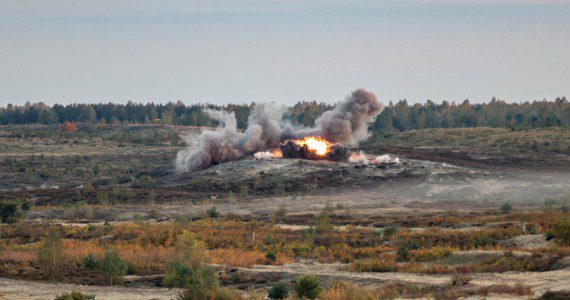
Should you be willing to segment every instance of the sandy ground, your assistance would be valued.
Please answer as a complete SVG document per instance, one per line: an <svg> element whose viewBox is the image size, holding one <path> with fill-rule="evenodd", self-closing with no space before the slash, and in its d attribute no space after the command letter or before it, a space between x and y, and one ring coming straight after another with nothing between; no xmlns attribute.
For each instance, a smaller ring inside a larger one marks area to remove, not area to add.
<svg viewBox="0 0 570 300"><path fill-rule="evenodd" d="M324 281L350 281L365 285L374 285L395 282L402 282L435 285L442 285L449 284L451 280L451 275L432 275L405 273L360 273L350 272L346 270L347 265L338 263L336 264L306 264L295 263L282 266L273 266L261 265L250 268L240 268L240 272L248 274L280 273L283 278L293 278L300 275L307 274L318 274ZM565 269L556 271L540 272L508 272L500 274L494 273L484 273L470 274L473 278L471 284L482 286L488 286L498 284L514 285L518 283L522 284L531 288L536 296L542 295L545 291L549 290L553 291L566 290L570 289L570 269Z"/></svg>
<svg viewBox="0 0 570 300"><path fill-rule="evenodd" d="M154 288L131 288L119 287L97 286L89 286L73 284L21 280L8 279L0 277L0 299L28 299L32 300L37 299L54 299L56 296L66 292L77 291L87 292L96 294L96 300L111 299L142 299L175 299L181 291L180 289Z"/></svg>

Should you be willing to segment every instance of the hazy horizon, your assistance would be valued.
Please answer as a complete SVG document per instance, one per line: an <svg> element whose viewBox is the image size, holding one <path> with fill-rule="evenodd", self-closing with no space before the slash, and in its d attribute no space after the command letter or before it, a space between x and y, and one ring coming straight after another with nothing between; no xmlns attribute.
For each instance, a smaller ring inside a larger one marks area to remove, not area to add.
<svg viewBox="0 0 570 300"><path fill-rule="evenodd" d="M165 102L181 100L186 104L205 102L217 104L273 101L289 105L302 100L334 103L341 100L353 90L362 87L374 92L383 103L407 99L410 103L434 100L488 102L493 96L513 103L569 96L570 70L570 1L505 0L501 1L475 0L410 0L404 1L248 0L235 4L231 1L137 1L7 0L0 3L0 67L0 106L42 101L47 104L118 102Z"/></svg>

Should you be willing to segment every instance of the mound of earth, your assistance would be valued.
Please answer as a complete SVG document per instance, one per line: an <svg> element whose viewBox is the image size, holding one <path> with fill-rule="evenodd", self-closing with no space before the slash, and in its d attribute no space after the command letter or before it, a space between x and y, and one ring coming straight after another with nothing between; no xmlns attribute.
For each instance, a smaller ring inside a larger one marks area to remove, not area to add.
<svg viewBox="0 0 570 300"><path fill-rule="evenodd" d="M529 249L548 248L549 244L544 235L524 235L522 236L517 236L506 240L501 243L501 246L505 248L520 248Z"/></svg>
<svg viewBox="0 0 570 300"><path fill-rule="evenodd" d="M437 176L444 176L462 173L469 173L467 169L455 167L444 163L414 160L403 160L399 163L381 164L354 164L346 162L336 162L324 160L315 161L300 159L246 159L213 166L207 169L181 175L165 174L156 179L159 185L167 185L206 191L233 191L238 192L244 189L253 194L282 193L308 191L330 187L357 187L368 186L377 182L401 178Z"/></svg>

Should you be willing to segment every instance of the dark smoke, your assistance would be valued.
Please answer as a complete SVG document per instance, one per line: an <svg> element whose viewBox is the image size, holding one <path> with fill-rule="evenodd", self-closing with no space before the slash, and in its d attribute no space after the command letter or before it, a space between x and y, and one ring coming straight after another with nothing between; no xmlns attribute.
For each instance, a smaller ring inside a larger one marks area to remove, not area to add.
<svg viewBox="0 0 570 300"><path fill-rule="evenodd" d="M284 108L271 104L257 104L248 119L248 126L245 132L237 131L235 114L218 111L208 111L211 117L219 121L224 126L215 131L205 131L199 136L197 144L193 143L195 139L188 139L189 147L177 154L176 167L179 172L190 172L206 168L212 165L239 159L246 155L271 148L277 147L280 142L287 139L297 139L309 136L320 136L334 143L350 145L355 145L369 136L367 126L382 109L382 105L378 102L374 94L363 89L358 89L337 105L330 111L326 112L316 120L314 128L299 128L287 123L282 120Z"/></svg>

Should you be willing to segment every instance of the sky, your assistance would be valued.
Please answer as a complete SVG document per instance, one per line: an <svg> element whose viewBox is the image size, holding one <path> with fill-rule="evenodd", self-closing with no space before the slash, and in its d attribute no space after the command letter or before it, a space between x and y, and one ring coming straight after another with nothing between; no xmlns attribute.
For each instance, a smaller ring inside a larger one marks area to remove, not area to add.
<svg viewBox="0 0 570 300"><path fill-rule="evenodd" d="M489 101L493 96L512 102L570 96L570 0L383 0L369 1L347 0L247 0L239 1L183 0L0 0L0 106L42 101L48 104L83 102L164 102L181 100L187 104L202 102L216 103L273 102L290 104L303 100L334 102L341 100L354 89L365 88L372 91L384 102L406 99L410 102L470 100L474 102Z"/></svg>

